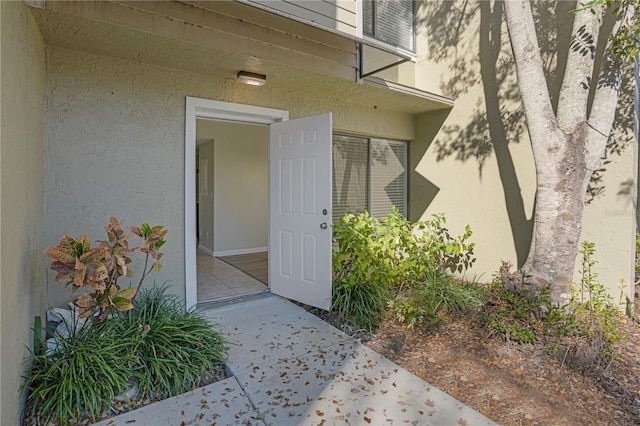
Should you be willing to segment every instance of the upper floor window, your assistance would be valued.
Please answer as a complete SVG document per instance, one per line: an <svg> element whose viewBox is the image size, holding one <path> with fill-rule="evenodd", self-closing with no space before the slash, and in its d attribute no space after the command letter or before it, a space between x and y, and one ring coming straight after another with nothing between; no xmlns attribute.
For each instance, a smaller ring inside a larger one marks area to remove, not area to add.
<svg viewBox="0 0 640 426"><path fill-rule="evenodd" d="M367 36L396 47L411 51L415 51L414 19L414 4L413 0L363 0L363 33Z"/></svg>

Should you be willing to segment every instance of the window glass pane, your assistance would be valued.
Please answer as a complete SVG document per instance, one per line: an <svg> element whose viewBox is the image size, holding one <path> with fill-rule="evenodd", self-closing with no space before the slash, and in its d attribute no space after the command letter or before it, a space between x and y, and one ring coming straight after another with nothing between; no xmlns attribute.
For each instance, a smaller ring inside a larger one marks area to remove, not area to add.
<svg viewBox="0 0 640 426"><path fill-rule="evenodd" d="M363 33L371 37L374 37L373 26L373 0L363 0Z"/></svg>
<svg viewBox="0 0 640 426"><path fill-rule="evenodd" d="M380 218L387 215L395 205L403 215L407 216L407 143L380 139L371 139L370 169L370 190L369 211L371 215Z"/></svg>
<svg viewBox="0 0 640 426"><path fill-rule="evenodd" d="M413 0L377 0L375 11L375 38L395 46L410 50L414 50L413 41Z"/></svg>
<svg viewBox="0 0 640 426"><path fill-rule="evenodd" d="M413 0L363 0L363 32L364 34L391 45L414 51L414 9Z"/></svg>
<svg viewBox="0 0 640 426"><path fill-rule="evenodd" d="M334 135L333 142L333 182L332 219L335 224L345 212L360 213L367 209L368 201L368 185L367 181L368 167L368 146L367 139L340 135Z"/></svg>

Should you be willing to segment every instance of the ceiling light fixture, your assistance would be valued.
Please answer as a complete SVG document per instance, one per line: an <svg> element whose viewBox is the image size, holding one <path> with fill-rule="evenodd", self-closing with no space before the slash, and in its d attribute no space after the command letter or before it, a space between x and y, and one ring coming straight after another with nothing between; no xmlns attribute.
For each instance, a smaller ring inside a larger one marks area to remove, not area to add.
<svg viewBox="0 0 640 426"><path fill-rule="evenodd" d="M266 75L260 74L244 71L240 71L237 75L238 82L245 84L256 86L261 86L265 85L266 81Z"/></svg>

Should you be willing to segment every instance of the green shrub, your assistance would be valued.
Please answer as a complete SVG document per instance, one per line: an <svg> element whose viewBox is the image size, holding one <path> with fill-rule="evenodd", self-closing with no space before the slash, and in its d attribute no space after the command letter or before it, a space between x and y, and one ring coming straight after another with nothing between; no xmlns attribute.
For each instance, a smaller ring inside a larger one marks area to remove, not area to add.
<svg viewBox="0 0 640 426"><path fill-rule="evenodd" d="M559 306L551 302L550 287L537 292L529 292L525 276L518 288L508 290L504 288L500 274L496 274L490 287L482 316L483 322L491 334L500 335L506 339L521 343L542 344L548 352L553 352L563 345L565 350L564 361L580 368L605 367L616 354L615 345L624 339L618 325L625 319L603 285L597 279L597 274L593 271L595 250L594 244L584 241L580 253L582 257L581 282L573 286L571 303L566 306Z"/></svg>
<svg viewBox="0 0 640 426"><path fill-rule="evenodd" d="M434 215L432 220L412 224L395 209L381 221L365 212L358 215L345 214L334 228L334 234L337 242L333 255L334 277L332 304L334 310L346 321L356 326L370 330L376 327L388 301L391 288L423 280L426 274L449 269L453 271L463 271L474 262L473 252L474 244L467 241L472 234L468 226L462 236L452 237L445 226L446 220L444 215Z"/></svg>
<svg viewBox="0 0 640 426"><path fill-rule="evenodd" d="M48 351L39 351L30 357L31 365L30 374L26 378L22 388L28 392L24 415L37 415L48 423L53 421L63 424L78 421L88 415L93 421L113 403L115 396L125 390L128 385L131 374L129 367L131 359L127 358L128 342L121 339L115 328L107 326L108 321L92 326L90 322L78 329L69 323L72 333L69 338L56 332L52 335L55 340L55 349Z"/></svg>
<svg viewBox="0 0 640 426"><path fill-rule="evenodd" d="M457 282L454 278L441 271L432 270L425 273L420 280L402 287L398 292L395 298L388 303L391 312L395 319L406 324L410 330L417 325L429 326L441 321L444 315L455 314L472 308L479 305L484 300L484 292L478 285Z"/></svg>
<svg viewBox="0 0 640 426"><path fill-rule="evenodd" d="M227 349L226 340L212 327L201 313L186 310L183 304L174 296L166 296L164 288L155 288L141 292L141 296L134 301L134 309L120 314L116 325L124 339L131 348L131 355L134 360L133 375L137 380L138 392L141 397L153 396L166 397L177 395L191 389L202 375L216 366L225 362Z"/></svg>
<svg viewBox="0 0 640 426"><path fill-rule="evenodd" d="M186 310L176 297L165 295L163 288L142 291L134 301L134 309L117 313L101 322L87 321L84 326L72 331L71 336L54 335L56 347L47 353L35 350L30 359L32 366L23 386L28 392L24 415L35 415L42 419L63 424L80 421L87 417L94 421L109 408L116 396L126 390L131 379L136 379L139 398L172 396L192 389L201 377L226 359L226 341L207 321L201 313Z"/></svg>

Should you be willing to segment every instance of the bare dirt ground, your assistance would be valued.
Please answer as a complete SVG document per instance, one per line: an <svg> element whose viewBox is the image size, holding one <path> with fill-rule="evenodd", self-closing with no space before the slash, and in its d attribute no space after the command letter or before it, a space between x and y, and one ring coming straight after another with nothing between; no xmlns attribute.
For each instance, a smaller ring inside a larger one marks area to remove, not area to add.
<svg viewBox="0 0 640 426"><path fill-rule="evenodd" d="M629 318L621 327L628 340L618 346L620 357L604 368L581 371L568 366L562 350L553 355L546 355L542 349L505 341L488 333L481 325L478 311L450 319L426 332L410 331L390 320L385 320L377 332L365 340L365 344L435 386L502 425L640 425L640 325ZM324 319L339 327L342 326L330 315L324 315ZM636 318L640 313L640 300L636 299Z"/></svg>

